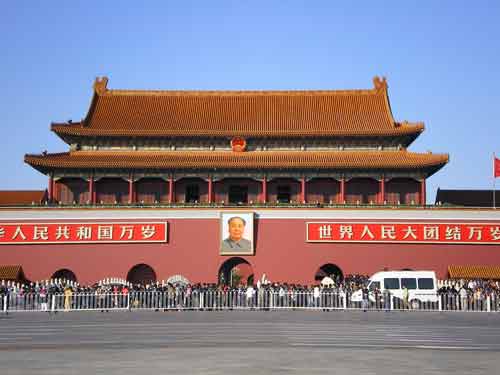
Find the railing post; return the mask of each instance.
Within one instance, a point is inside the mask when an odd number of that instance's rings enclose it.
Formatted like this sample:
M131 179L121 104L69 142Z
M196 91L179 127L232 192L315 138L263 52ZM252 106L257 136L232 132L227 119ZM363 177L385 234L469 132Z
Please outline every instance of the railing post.
M346 310L347 308L347 293L345 292L344 291L341 295L343 299L343 309Z
M51 311L54 312L55 310L55 295L50 296L52 297L51 300Z
M394 310L394 297L392 296L390 296L390 309L391 311Z
M491 312L491 297L489 294L487 297L487 312Z
M3 298L3 310L6 314L7 312L7 301L8 303L7 298L8 298L7 295L4 295Z
M438 311L442 311L442 297L444 296L438 296Z

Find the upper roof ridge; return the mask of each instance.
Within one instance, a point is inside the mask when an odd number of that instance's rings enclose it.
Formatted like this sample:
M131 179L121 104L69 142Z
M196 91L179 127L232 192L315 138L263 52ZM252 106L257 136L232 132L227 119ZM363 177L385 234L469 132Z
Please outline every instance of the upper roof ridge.
M164 95L167 96L317 96L340 95L373 95L387 89L387 84L385 76L381 79L376 75L373 80L375 88L369 89L352 89L330 90L321 89L317 90L225 90L160 90L156 89L150 90L124 89L108 89L107 86L109 80L106 76L102 77L97 77L94 83L93 87L96 94L101 96L106 95L158 96Z
M94 92L88 112L84 119L73 125L52 124L51 129L62 136L155 137L209 136L224 137L366 137L404 137L401 142L407 146L425 129L422 123L395 122L391 110L387 90L387 79L378 77L373 77L373 88L348 90L260 90L246 91L180 90L109 90L107 77L98 77L94 83Z

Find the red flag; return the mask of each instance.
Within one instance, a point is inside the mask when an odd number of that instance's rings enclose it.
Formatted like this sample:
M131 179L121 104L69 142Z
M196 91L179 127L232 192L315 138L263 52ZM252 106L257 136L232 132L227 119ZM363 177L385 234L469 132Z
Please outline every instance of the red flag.
M494 177L500 177L500 159L494 157Z

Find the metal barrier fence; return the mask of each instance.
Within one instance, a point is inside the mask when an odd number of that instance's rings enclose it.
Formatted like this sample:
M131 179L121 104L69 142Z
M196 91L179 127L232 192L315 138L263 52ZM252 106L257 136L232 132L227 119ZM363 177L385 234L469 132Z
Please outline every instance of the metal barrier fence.
M435 302L405 301L395 297L384 299L381 294L370 300L358 302L351 301L349 293L340 292L323 292L319 294L312 292L294 292L280 293L262 289L248 295L245 291L194 291L190 292L178 291L166 292L134 291L126 294L116 293L76 293L71 295L57 294L12 294L0 296L0 312L39 311L51 312L66 311L83 311L90 310L101 311L124 310L277 310L285 309L292 310L304 309L309 310L375 310L384 311L402 310L425 311L451 311L500 312L500 297L494 294L485 297L472 295L465 297L455 294L438 295Z
M119 293L113 294L81 293L77 293L72 295L56 294L52 294L42 295L34 293L26 294L11 294L1 297L0 308L1 312L22 311L44 311L48 312L67 311L104 310L102 311L117 310L125 310L129 308L129 299L127 295Z

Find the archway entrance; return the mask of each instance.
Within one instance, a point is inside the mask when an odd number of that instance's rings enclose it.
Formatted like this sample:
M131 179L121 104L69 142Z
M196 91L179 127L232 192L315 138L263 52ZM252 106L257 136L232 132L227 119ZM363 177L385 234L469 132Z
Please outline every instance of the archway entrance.
M138 264L131 268L127 275L127 281L133 284L151 284L156 282L156 274L154 270L149 265L145 264Z
M338 266L334 264L329 263L323 265L316 271L314 279L317 283L321 282L322 279L327 276L331 278L336 282L338 281L342 281L344 277L342 271Z
M77 280L76 276L74 272L68 269L59 269L50 277L53 279L60 279L69 281L76 282Z
M242 258L238 257L232 257L224 262L219 268L218 277L219 283L222 284L232 286L237 286L241 284L246 285L253 284L254 280L253 269L249 262Z

